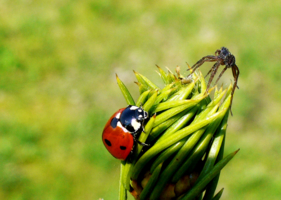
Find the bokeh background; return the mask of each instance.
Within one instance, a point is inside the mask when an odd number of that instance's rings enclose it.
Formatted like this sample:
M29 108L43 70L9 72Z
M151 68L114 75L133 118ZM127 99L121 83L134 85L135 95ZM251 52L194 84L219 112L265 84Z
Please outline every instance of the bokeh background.
M117 200L119 172L119 162L108 153L101 142L101 133L108 118L118 109L127 106L115 81L115 72L125 83L136 100L138 96L138 90L132 70L136 70L162 86L161 80L155 72L155 64L174 70L178 64L185 71L187 62L192 65L203 56L213 54L216 49L226 45L235 56L240 70L239 86L240 90L236 90L233 107L234 116L229 119L226 145L226 154L240 148L239 153L222 172L219 187L225 187L223 199L233 200L240 199L281 199L281 175L280 169L281 161L281 103L281 73L280 69L281 35L281 2L273 0L177 1L166 0L162 1L96 0L11 0L0 0L0 199L25 200L98 199ZM219 82L228 85L232 77L230 69ZM204 74L212 64L206 64L201 68Z

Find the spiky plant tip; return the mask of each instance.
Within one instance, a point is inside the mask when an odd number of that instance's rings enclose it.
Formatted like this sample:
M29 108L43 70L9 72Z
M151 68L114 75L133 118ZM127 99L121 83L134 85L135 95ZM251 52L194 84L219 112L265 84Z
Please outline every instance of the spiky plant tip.
M144 130L138 137L139 142L148 144L149 147L137 144L131 157L122 163L121 167L120 190L119 200L126 200L126 191L129 191L137 200L186 199L191 199L208 195L203 199L214 198L218 199L222 193L214 194L219 176L220 172L223 168L234 156L239 150L223 158L226 130L230 104L230 100L232 85L224 90L215 86L206 92L206 82L201 72L195 72L190 76L184 77L180 72L180 67L176 66L175 75L169 68L167 73L160 67L156 65L159 74L165 86L160 88L145 76L139 73L134 71L139 89L140 95L136 104L126 87L116 74L118 84L128 104L140 106L149 113L150 118L145 125ZM208 94L215 88L213 99ZM192 68L188 68L192 72Z

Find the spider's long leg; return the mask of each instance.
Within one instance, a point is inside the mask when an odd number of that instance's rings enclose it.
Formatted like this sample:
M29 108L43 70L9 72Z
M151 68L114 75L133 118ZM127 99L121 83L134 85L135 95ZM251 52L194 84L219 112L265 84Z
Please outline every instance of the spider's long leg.
M236 65L232 67L232 70L234 78L234 83L233 88L234 88L231 94L233 95L234 93L234 91L237 86L239 74L240 73L238 68Z
M206 90L206 92L207 92L214 77L220 65L220 62L216 62L212 68L211 67L212 72L210 76Z
M215 84L217 84L217 83L221 77L227 69L227 65L221 72L216 81Z
M237 86L237 85L239 74L240 73L238 68L235 64L232 68L232 71L234 79L234 83L231 94L231 98L230 107L231 115L233 115L231 108L232 108L232 104L234 92Z
M213 69L211 68L205 76L205 78L211 73Z
M210 62L217 61L217 57L215 56L206 56L201 59L195 64L191 67L192 71L189 75L189 76L193 73L195 73L193 72L203 64L205 63L203 62Z
M215 55L218 56L221 52L222 51L218 49L217 51L216 49Z

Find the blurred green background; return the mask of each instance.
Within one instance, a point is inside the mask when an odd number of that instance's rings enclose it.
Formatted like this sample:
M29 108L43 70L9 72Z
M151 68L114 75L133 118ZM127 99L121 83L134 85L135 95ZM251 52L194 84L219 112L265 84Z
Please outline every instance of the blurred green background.
M235 56L241 73L238 84L240 89L236 90L233 107L234 116L229 119L226 154L240 148L240 152L222 172L219 187L225 187L223 199L280 199L281 177L280 167L281 163L281 125L280 121L281 105L281 74L280 70L281 34L281 2L272 0L202 1L156 1L64 0L57 1L51 0L0 0L0 199L24 200L29 199L51 200L70 199L95 199L116 200L118 195L119 162L108 153L101 142L101 135L104 125L113 112L126 105L116 83L115 72L124 81L137 100L138 89L134 82L133 69L153 80L158 86L163 86L155 70L155 64L173 69L179 64L185 71L187 62L192 65L203 56L212 54L222 46L227 46ZM230 69L219 82L226 84L230 83L232 77ZM201 69L206 73L212 64L205 64Z

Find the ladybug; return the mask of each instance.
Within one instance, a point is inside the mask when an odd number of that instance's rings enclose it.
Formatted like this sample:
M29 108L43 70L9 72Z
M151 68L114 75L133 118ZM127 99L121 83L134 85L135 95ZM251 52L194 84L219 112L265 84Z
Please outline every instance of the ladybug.
M102 138L104 144L108 151L116 158L121 160L125 160L129 156L133 149L135 142L138 142L136 138L144 129L144 123L148 118L148 113L140 107L129 105L128 107L120 109L112 115L112 116L107 122L103 131Z

